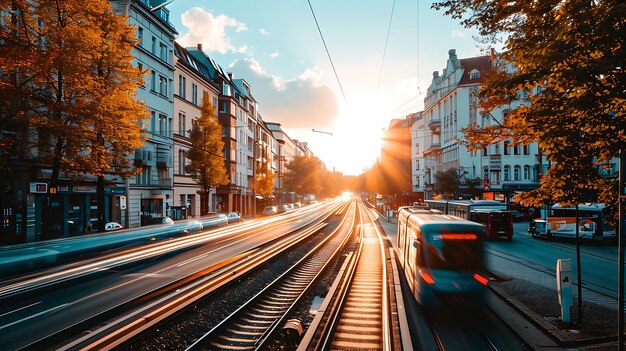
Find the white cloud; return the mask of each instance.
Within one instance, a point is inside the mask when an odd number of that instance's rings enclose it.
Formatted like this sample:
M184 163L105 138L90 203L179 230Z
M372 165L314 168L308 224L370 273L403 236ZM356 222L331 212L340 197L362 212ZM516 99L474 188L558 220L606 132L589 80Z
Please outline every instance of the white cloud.
M279 56L279 53L275 51L276 52L272 52L270 55L271 58L275 58Z
M181 14L182 25L187 28L188 32L181 36L177 41L184 46L195 46L199 43L203 43L203 50L210 52L214 51L223 54L230 51L237 52L245 52L248 48L244 46L236 48L231 44L230 40L226 34L227 27L235 27L235 32L239 32L247 30L246 24L222 14L217 16L198 7L194 7Z
M454 38L461 38L465 37L465 33L459 30L453 30L451 33L451 37Z
M248 48L247 45L244 45L236 49L234 49L231 51L238 53L244 53L246 52Z
M263 28L261 28L260 30L259 28L259 33L263 35L268 36L271 34Z
M264 120L281 123L285 128L331 128L339 111L339 107L334 92L325 84L320 82L320 73L318 69L308 69L297 78L288 80L274 75L268 74L257 61L251 58L237 60L228 67L233 71L236 77L244 77L251 85L253 94L259 103L259 108Z

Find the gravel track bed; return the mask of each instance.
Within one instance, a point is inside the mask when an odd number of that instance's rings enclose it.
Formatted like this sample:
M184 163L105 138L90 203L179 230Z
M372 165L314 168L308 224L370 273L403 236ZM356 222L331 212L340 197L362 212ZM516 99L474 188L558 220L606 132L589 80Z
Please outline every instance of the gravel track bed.
M289 316L289 319L296 318L302 322L304 336L315 316L315 311L312 310L314 299L316 297L326 298L328 292L337 276L338 272L345 260L348 252L354 252L356 249L356 243L354 240L350 240L339 256L339 258L334 260L323 275L315 288L311 293L309 297L299 304L293 314ZM277 351L279 350L283 351L287 349L281 344L280 340L274 340L267 348L267 350Z
M179 350L184 349L205 333L211 329L279 276L288 268L299 260L316 245L339 224L341 217L332 215L328 220L329 225L322 229L319 233L280 257L264 265L264 268L253 270L253 274L247 274L240 279L218 290L190 308L182 312L173 318L163 323L156 328L143 334L118 348L122 350ZM322 251L333 252L325 247Z

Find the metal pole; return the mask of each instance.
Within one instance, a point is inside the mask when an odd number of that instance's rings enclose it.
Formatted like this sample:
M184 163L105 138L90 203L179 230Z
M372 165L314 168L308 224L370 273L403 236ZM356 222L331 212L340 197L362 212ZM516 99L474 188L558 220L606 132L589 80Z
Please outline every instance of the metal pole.
M624 253L626 226L625 224L626 216L626 150L622 149L620 151L619 168L619 224L618 228L619 232L618 251L619 249L618 262L618 340L618 351L624 351L624 262L625 258Z
M582 307L582 284L581 273L580 250L579 225L579 206L577 202L576 207L576 224L575 222L576 230L576 244L577 266L577 274L578 296L578 307L577 322L579 326L582 326L582 316L583 312Z

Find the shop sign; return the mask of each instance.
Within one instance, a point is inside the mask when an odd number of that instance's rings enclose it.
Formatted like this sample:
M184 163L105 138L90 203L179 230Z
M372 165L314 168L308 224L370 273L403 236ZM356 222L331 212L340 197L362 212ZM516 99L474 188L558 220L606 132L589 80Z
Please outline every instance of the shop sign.
M70 190L68 185L60 185L58 186L57 187L57 191L60 192L69 192Z
M76 192L87 192L91 193L96 192L96 186L82 185L75 185L77 186L73 186L73 191Z
M47 193L48 191L48 185L47 183L31 182L30 185L30 193Z
M126 189L124 188L110 188L111 195L112 194L121 195L126 193Z

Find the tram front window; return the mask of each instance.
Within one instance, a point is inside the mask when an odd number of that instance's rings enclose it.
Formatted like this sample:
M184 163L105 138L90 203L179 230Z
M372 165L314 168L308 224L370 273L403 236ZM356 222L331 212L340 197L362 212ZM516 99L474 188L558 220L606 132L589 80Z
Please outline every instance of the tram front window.
M480 234L474 233L432 233L427 246L430 269L468 270L474 270L481 269L483 265L482 244L480 240Z

